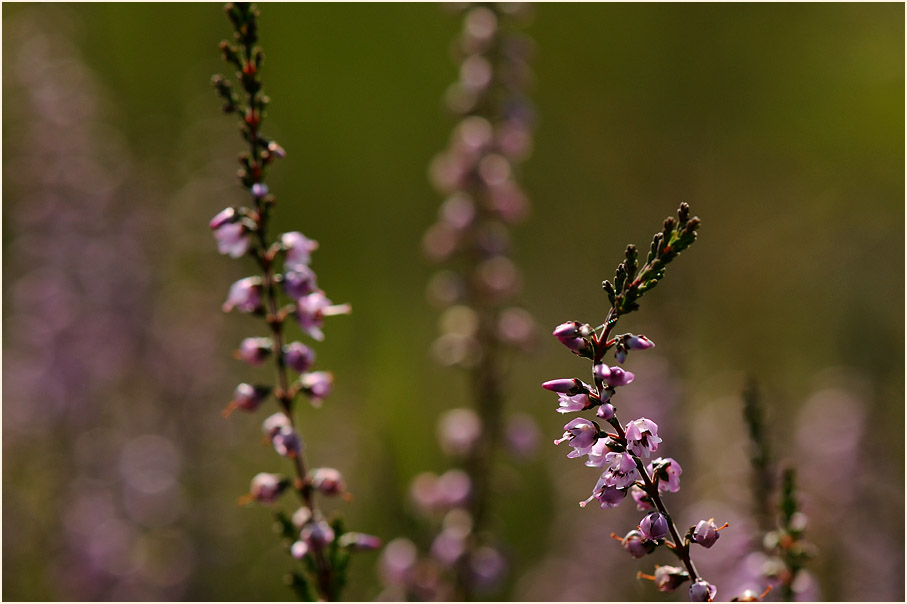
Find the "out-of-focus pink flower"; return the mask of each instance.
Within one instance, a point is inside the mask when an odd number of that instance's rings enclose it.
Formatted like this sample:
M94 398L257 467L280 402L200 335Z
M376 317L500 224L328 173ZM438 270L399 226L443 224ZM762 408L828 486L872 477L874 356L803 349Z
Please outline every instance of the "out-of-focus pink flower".
M260 277L254 276L241 279L232 284L229 290L227 299L222 306L224 312L228 312L234 309L234 308L241 312L254 312L262 310L261 297L262 289Z
M293 267L303 265L308 266L311 262L311 253L318 248L318 242L307 238L300 232L293 231L283 234L280 239L282 247L285 251L286 255L286 265Z

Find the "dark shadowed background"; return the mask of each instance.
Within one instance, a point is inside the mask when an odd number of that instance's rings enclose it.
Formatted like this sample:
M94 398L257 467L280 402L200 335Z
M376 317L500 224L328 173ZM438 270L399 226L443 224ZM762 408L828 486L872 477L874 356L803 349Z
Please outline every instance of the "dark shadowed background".
M536 150L520 174L534 211L512 237L525 288L520 300L541 325L535 352L513 360L508 405L536 418L544 436L534 459L500 468L493 520L509 549L510 578L495 598L526 600L675 599L634 578L650 561L632 561L607 535L639 522L635 509L579 509L597 475L549 444L564 424L540 382L588 370L546 334L562 320L601 321L608 307L599 282L611 276L627 242L644 247L666 216L685 200L702 220L700 240L671 267L664 282L622 326L656 340L656 350L630 358L639 406L664 429L664 451L684 464L684 487L671 501L685 525L710 516L733 522L715 548L701 553L702 566L728 600L735 568L725 568L746 534L750 496L741 393L747 375L755 376L766 404L775 455L797 466L816 559L809 564L822 600L901 600L904 596L904 10L902 4L538 4L526 30L535 41ZM261 441L259 417L219 415L237 383L258 374L229 357L242 336L261 335L259 321L219 311L228 286L251 269L218 254L206 222L219 210L244 199L233 175L241 138L208 84L212 73L225 71L216 46L231 30L217 4L3 5L3 593L8 600L280 600L293 596L281 582L289 564L264 509L236 505L253 473L278 470L279 461ZM457 73L449 52L460 18L436 4L264 4L259 28L266 59L262 78L272 101L264 128L289 154L270 173L278 230L300 230L321 243L313 265L332 300L352 303L353 315L331 320L317 349L320 368L335 372L336 390L323 407L299 412L310 459L342 470L355 500L336 504L353 528L391 539L421 531L409 514L408 483L420 471L446 469L435 439L435 421L444 410L469 403L463 374L437 367L428 354L439 316L423 295L434 269L422 256L420 240L442 201L427 180L428 163L446 144L452 123L440 100ZM347 599L373 599L378 593L374 553L354 560Z

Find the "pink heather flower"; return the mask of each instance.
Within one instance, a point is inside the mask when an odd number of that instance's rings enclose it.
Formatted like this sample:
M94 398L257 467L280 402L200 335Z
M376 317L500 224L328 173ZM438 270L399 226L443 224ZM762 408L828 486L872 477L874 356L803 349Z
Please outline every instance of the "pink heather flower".
M296 316L302 329L319 342L325 338L321 329L324 317L339 314L346 314L350 312L349 304L335 305L325 296L324 292L318 290L301 298L297 302Z
M645 336L641 335L630 335L625 337L623 341L624 346L629 350L642 350L651 348L655 346L655 344Z
M621 540L621 544L626 551L634 558L640 559L655 550L655 546L652 542L645 540L642 534L637 530L632 530Z
M583 393L587 393L591 391L591 387L580 380L575 378L565 378L546 381L541 386L545 389L553 392L571 395L575 395Z
M657 426L653 421L646 418L640 418L629 423L626 428L627 449L638 456L650 457L651 452L655 451L662 439L657 436Z
M605 478L601 477L597 482L591 496L585 500L579 503L580 507L584 507L595 498L601 503L601 509L617 507L622 502L626 495L626 491L607 484Z
M654 574L656 587L659 591L666 592L672 592L689 579L689 573L678 567L664 565L657 567Z
M692 534L692 541L706 548L710 548L718 539L720 535L719 528L714 522L714 518L711 518L707 521L703 520L699 521Z
M559 396L559 407L557 410L558 413L576 412L588 409L595 405L595 404L588 394L583 393L572 396L561 393Z
M278 429L272 436L271 441L276 452L281 456L293 458L297 456L302 448L302 440L290 425L284 425Z
M223 312L228 312L234 309L234 308L241 312L255 312L262 309L261 298L261 293L262 289L260 277L254 276L238 280L231 285L227 299L222 306Z
M689 593L690 602L700 602L713 601L717 593L717 587L709 583L702 579L699 579L690 586Z
M274 141L268 142L268 149L270 153L279 158L285 158L286 154L285 149L280 145Z
M309 265L311 261L311 253L318 248L318 242L307 238L301 232L293 232L283 233L280 240L282 246L286 253L286 264L294 267L300 265Z
M472 491L472 482L469 476L465 471L457 469L451 469L438 477L437 484L437 491L438 503L441 507L450 508L461 506L466 503Z
M282 280L282 284L285 292L292 299L297 300L314 292L317 290L315 273L307 266L303 264L296 264L284 273Z
M431 547L431 556L446 566L453 566L457 561L466 551L468 533L457 528L445 529L440 532L433 541Z
M588 452L598 439L599 429L594 423L582 418L576 418L565 425L563 437L554 441L554 444L559 444L566 441L575 449L567 456L572 458L584 455Z
M311 348L306 346L300 342L296 341L288 344L283 347L283 352L284 364L299 373L303 373L309 369L314 364L315 358L315 353Z
M666 519L660 512L654 511L646 515L639 524L639 529L645 540L657 541L665 538L668 532L668 524Z
M663 458L659 457L652 461L647 468L649 474L658 484L659 491L677 492L679 489L679 479L682 472L682 468L678 462L672 458Z
M606 438L599 438L587 453L588 459L585 464L588 467L604 467L606 460L606 455L612 451L608 446L614 444L610 438L604 437Z
M615 352L615 358L619 364L623 364L626 360L628 354L626 348L623 347L622 344L618 343L617 348Z
M270 355L272 348L272 342L270 338L246 338L241 341L239 348L235 354L236 358L251 365L260 365Z
M325 495L330 496L334 496L345 492L345 484L342 475L338 470L331 468L318 468L310 472L310 481L313 488Z
M289 418L282 412L278 412L273 414L264 420L262 426L263 431L271 440L283 427L292 427Z
M270 392L270 388L265 386L254 386L247 383L240 383L234 391L233 398L227 409L234 409L236 408L251 412L256 410L266 399Z
M641 487L634 485L630 489L630 493L637 505L637 509L641 511L654 510L655 508L648 494Z
M319 371L302 375L300 379L300 384L303 390L309 398L311 403L316 406L320 405L323 399L328 396L332 389L333 381L333 374L325 371Z
M272 504L289 485L289 482L277 474L267 473L259 473L253 477L250 487L250 496L255 500L266 505Z
M234 223L225 224L214 231L215 238L218 248L220 254L228 255L233 258L238 258L243 256L247 252L251 245L251 239L244 225L238 222Z
M210 228L214 231L219 253L228 255L234 258L242 257L248 250L251 244L251 239L245 227L239 222L240 218L237 212L232 207L221 210L209 223Z
M329 524L323 520L318 520L307 523L300 531L300 541L302 541L308 546L309 550L314 551L320 550L333 541L335 537L335 533Z
M618 387L627 385L633 382L636 375L619 367L609 367L604 364L598 364L593 367L593 372L595 376L603 381L608 385L612 387Z
M608 485L620 488L627 488L632 485L638 476L638 471L634 458L628 453L622 453L610 452L605 454L604 459L604 465L607 469L602 476Z
M482 435L482 423L477 413L471 409L463 408L458 408L446 412L440 419L438 425L438 435L441 448L447 455L467 455L472 451Z

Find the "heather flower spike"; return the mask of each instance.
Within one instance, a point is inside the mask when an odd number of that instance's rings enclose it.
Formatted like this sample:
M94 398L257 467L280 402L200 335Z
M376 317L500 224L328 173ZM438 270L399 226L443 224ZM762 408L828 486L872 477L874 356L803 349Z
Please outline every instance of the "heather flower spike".
M263 472L253 478L249 493L240 500L271 506L288 491L295 491L301 504L290 520L283 512L276 512L291 557L300 561L291 576L290 585L306 600L336 600L344 583L348 552L373 550L381 541L358 533L345 533L339 520L326 521L318 507L317 497L347 494L340 472L329 467L308 471L303 441L293 415L299 395L306 395L316 407L332 392L333 373L313 370L315 351L300 341L287 342L286 330L297 323L302 332L317 341L324 340L323 324L327 317L351 312L348 304L334 305L317 285L317 277L311 266L311 255L319 245L296 230L273 237L267 230L277 199L264 181L272 162L287 155L282 147L260 133L268 99L263 93L259 76L264 57L258 43L257 8L249 3L230 3L224 8L234 28L233 41L220 44L224 59L237 70L238 91L224 76L215 76L212 81L227 114L237 114L248 150L240 156L239 182L247 194L247 206L232 206L217 213L209 223L220 253L236 258L252 257L259 273L239 280L231 286L222 310L261 315L268 337L245 337L235 352L235 358L256 367L273 358L277 375L275 385L239 384L224 414L229 415L235 408L254 413L273 396L278 409L264 420L262 429L275 452L292 468L293 477ZM291 384L288 369L301 375Z
M602 508L617 507L629 492L638 509L648 512L636 527L622 539L612 534L633 557L640 558L665 544L683 566L658 566L654 575L638 575L653 581L659 591L672 591L689 579L692 583L690 599L709 599L716 593L715 588L701 577L690 555L691 542L709 547L717 540L719 528L711 521L701 523L682 537L668 512L662 493L679 491L682 468L675 459L659 457L648 463L650 456L664 445L655 420L642 417L623 424L617 416L616 398L622 388L632 386L638 375L620 366L629 361L629 352L650 349L655 344L644 335L628 333L611 337L611 333L621 317L639 308L639 301L644 293L655 287L665 274L666 266L695 241L700 219L691 216L688 204L682 203L675 217L666 218L662 231L655 234L643 266L635 246L627 246L624 260L617 268L613 281L603 281L603 287L612 306L601 324L570 321L559 324L553 331L554 337L576 354L591 359L592 384L588 385L577 379L560 379L544 382L543 388L558 394L558 413L583 413L595 409L595 416L610 426L614 432L602 432L598 424L579 416L564 426L564 434L554 444L568 442L574 449L567 457L586 457L585 465L603 470L590 497L579 503L582 508L597 500ZM613 353L617 366L606 360L607 353Z
M482 599L498 587L507 569L493 530L493 504L501 451L519 459L532 451L539 440L533 420L527 415L507 416L505 406L511 390L505 383L512 355L532 347L537 332L531 314L513 304L522 287L521 272L511 254L511 229L528 214L529 202L519 183L519 168L532 149L533 110L526 96L529 41L516 27L531 8L527 4L471 3L454 6L462 15L462 27L454 46L460 77L445 93L445 104L457 120L446 147L431 160L430 179L441 198L435 221L425 232L422 243L426 258L443 266L429 281L426 298L441 311L441 332L432 346L432 354L441 365L464 369L473 385L472 408L439 418L439 445L456 466L439 476L424 472L412 479L411 494L417 511L434 521L443 519L426 555L420 558L411 544L398 541L382 557L382 574L386 587L380 600L424 599L430 601ZM549 387L577 400L564 403L569 407L585 405L581 384L567 380Z

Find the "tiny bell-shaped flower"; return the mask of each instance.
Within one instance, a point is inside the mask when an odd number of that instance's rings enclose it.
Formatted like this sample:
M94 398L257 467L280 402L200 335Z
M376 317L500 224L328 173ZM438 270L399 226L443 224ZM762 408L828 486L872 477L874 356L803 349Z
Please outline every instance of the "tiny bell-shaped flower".
M553 332L553 335L558 338L583 338L591 336L595 331L587 324L582 324L576 321L570 321L558 325Z
M305 264L297 264L285 272L282 278L282 284L285 292L291 299L298 300L314 292L317 290L315 273Z
M649 554L655 550L657 546L651 541L646 540L638 530L630 530L622 540L612 533L612 537L620 541L623 548L634 558L639 559Z
M276 452L280 455L285 457L294 458L299 454L302 448L302 442L300 437L292 427L288 425L283 425L271 437L272 444Z
M333 541L335 537L334 531L329 524L322 519L308 522L301 530L300 533L300 541L304 542L308 547L310 551L318 551L322 549Z
M318 468L311 471L309 480L313 488L325 495L330 496L335 496L345 493L345 484L342 476L338 470L331 468Z
M308 373L301 376L299 383L302 390L309 398L310 402L315 406L320 406L324 398L330 394L333 384L333 374L325 371L319 371Z
M702 579L699 579L690 586L689 593L690 602L700 602L713 601L717 593L717 587Z
M560 413L576 412L589 409L596 404L592 398L587 393L582 393L572 396L564 394L559 394L559 407L556 412Z
M283 352L284 364L299 373L304 373L314 364L315 358L315 354L314 350L298 341L295 341L288 344L283 347Z
M228 312L235 309L239 311L248 313L260 311L262 308L261 297L262 289L260 277L254 276L238 280L232 284L229 290L227 299L222 306L223 312Z
M630 453L624 453L610 452L605 454L604 459L604 464L607 468L602 476L607 484L621 489L626 488L632 485L638 476L638 472L635 461Z
M600 477L593 491L592 496L579 503L580 507L584 507L594 499L598 500L601 504L601 509L617 507L623 500L627 494L626 490L617 488L608 484L604 477Z
M266 505L269 505L276 501L277 499L289 485L289 481L276 474L263 472L254 476L250 485L250 493L247 497Z
M666 518L660 513L656 511L646 515L640 523L639 530L645 539L653 541L658 541L665 538L668 532L668 524Z
M655 508L649 495L641 488L635 485L630 488L630 493L637 505L637 509L641 511L654 510Z
M714 521L714 518L711 518L707 521L701 519L692 532L691 537L692 541L706 548L711 548L720 536L719 531L727 526L718 527Z
M262 424L262 429L269 439L272 439L283 427L291 427L290 419L282 412L277 412L265 419Z
M271 338L260 338L250 337L242 340L238 349L234 355L237 359L252 365L259 365L263 363L270 354L273 346Z
M675 492L679 491L679 480L683 470L679 463L672 458L663 458L659 457L652 461L647 468L649 474L658 485L658 491L664 491Z
M239 214L232 208L226 208L220 212L210 221L209 226L213 230L219 253L227 255L233 258L238 258L244 255L251 245L251 238L246 228L240 221Z
M234 410L239 409L251 412L256 410L266 399L271 392L271 388L266 386L255 386L245 383L241 383L235 388L233 398L221 414L227 418Z
M307 238L302 233L294 231L283 234L280 239L282 247L285 251L286 255L286 265L294 267L301 265L308 266L311 262L311 253L318 248L318 242Z
M639 457L645 456L646 458L650 457L651 452L655 451L662 439L657 436L657 425L653 421L646 418L641 418L630 422L627 426L626 431L627 449Z
M689 573L678 567L665 565L657 567L654 574L654 581L657 589L662 592L672 592L689 579Z
M348 304L338 305L333 305L323 292L319 290L300 298L297 302L296 316L302 329L312 337L319 341L324 340L324 335L320 328L325 317L338 314L348 314L351 310Z
M575 449L567 457L577 457L586 454L596 442L600 431L597 425L585 419L577 418L567 423L564 427L565 431L562 438L554 440L554 444L559 444L566 441Z

